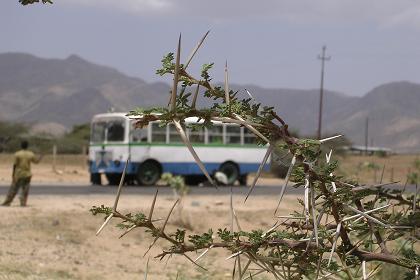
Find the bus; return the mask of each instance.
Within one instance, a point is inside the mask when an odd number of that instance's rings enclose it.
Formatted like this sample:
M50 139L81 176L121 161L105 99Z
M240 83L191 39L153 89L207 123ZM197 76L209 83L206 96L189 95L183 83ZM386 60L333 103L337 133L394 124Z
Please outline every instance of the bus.
M113 185L119 183L125 166L125 162L129 159L126 171L126 178L127 182L140 185L155 185L160 178L162 173L167 172L177 175L185 176L187 184L197 184L205 180L202 172L182 140L173 124L164 125L158 121L149 123L147 127L141 128L135 128L135 119L128 118L126 113L107 113L94 115L91 124L91 134L89 148L89 168L92 184L101 184L101 175L105 174L108 182ZM210 128L199 127L198 129L191 129L190 125L200 123L197 118L192 117L185 120L187 134L189 139L209 174L214 175L218 170L226 175L228 184L231 185L238 181L242 185L246 184L247 173L256 172L267 150L267 146L260 146L256 144L256 136L246 128L235 124L228 124L214 121ZM269 170L269 164L265 164L264 170Z

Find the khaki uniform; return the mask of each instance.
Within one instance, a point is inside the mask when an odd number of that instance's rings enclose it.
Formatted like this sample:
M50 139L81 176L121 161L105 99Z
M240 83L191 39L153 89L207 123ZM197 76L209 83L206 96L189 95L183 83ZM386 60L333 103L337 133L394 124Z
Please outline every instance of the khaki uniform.
M14 163L14 167L13 182L10 188L5 201L2 205L10 205L20 188L22 189L20 196L20 206L26 206L28 194L29 193L30 181L32 176L31 169L31 163L38 163L41 159L37 159L32 151L26 150L21 150L16 152L14 156L15 160Z

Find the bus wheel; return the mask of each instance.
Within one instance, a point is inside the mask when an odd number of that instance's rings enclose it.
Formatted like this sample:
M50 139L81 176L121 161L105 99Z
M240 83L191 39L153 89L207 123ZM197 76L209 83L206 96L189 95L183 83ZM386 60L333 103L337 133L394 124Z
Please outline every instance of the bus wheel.
M243 174L242 176L241 174L238 180L241 186L247 186L247 174Z
M161 167L158 162L152 161L146 161L140 165L139 168L137 175L137 180L140 185L143 185L148 186L156 184L159 179L160 179L161 175Z
M237 165L235 163L231 162L224 162L219 169L220 172L224 173L227 177L227 185L233 185L239 178L239 169Z
M188 185L192 186L199 185L199 184L204 182L208 179L203 175L188 175L190 176L185 176L185 183Z
M91 173L90 176L90 180L92 185L101 185L101 174L97 173Z
M106 173L106 177L109 183L109 185L119 185L121 178L122 174L116 173L108 173L107 175Z

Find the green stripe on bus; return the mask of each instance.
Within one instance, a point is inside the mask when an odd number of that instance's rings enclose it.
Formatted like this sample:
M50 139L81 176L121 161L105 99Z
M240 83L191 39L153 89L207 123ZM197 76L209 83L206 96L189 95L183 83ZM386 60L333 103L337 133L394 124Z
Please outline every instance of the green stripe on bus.
M169 144L163 143L114 143L109 143L105 144L90 144L90 146L95 147L99 147L106 146L104 147L113 146L156 146L165 147L163 146L177 147L186 146L182 143L171 143ZM219 148L221 147L226 148L253 148L266 149L266 147L264 146L260 146L249 144L242 145L238 144L225 144L227 145L221 144L193 144L194 147L198 147Z

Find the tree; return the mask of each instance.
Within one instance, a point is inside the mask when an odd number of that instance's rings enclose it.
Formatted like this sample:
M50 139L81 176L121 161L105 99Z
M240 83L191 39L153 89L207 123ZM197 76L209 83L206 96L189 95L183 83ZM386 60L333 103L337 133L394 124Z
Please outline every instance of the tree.
M19 3L23 4L21 5L26 5L31 4L38 3L41 1L39 0L19 0ZM49 4L53 4L52 0L42 0L43 5L44 4L49 3Z
M179 40L177 54L170 53L162 59L162 68L156 72L160 75L173 75L173 83L168 108L139 108L129 113L137 118L136 127L146 126L149 122L159 120L164 123L173 123L184 142L209 180L213 181L196 154L184 130L185 118L193 116L205 121L200 126L211 127L212 120L243 125L258 136L260 145L268 145L267 155L263 158L262 166L272 151L276 151L279 145L291 154L292 160L279 196L279 206L289 183L294 181L294 187L305 189L304 199L298 199L303 211L293 213L288 216L276 216L277 208L272 218L277 222L271 229L255 229L249 232L224 228L210 229L199 235L188 234L182 227L174 232L167 232L166 225L178 201L174 203L163 223L153 221L154 199L149 213L122 214L118 210L118 202L122 187L120 184L114 207L92 207L91 213L105 215L105 221L99 230L98 235L112 218L121 219L119 227L125 230L124 235L136 228L143 228L154 237L149 249L161 238L170 244L170 248L161 252L156 258L163 259L174 254L182 255L196 265L201 267L197 260L193 261L190 255L202 250L199 260L211 248L226 249L236 259L234 273L242 279L253 271L255 275L264 272L270 273L275 279L318 279L339 276L347 280L362 276L364 280L377 273L383 264L392 264L408 269L406 279L412 279L419 269L420 257L414 249L418 241L420 217L416 195L405 195L402 190L389 191L382 185L367 186L333 175L339 163L331 159L331 152L325 156L321 151L322 144L336 137L318 140L297 138L291 135L287 123L269 106L263 106L250 98L240 98L238 93L229 89L227 63L225 69L225 86L212 86L209 72L214 63L203 64L200 77L194 77L187 71L189 64L206 37L206 34L183 65L180 61L181 36ZM199 109L195 106L200 87L204 89L204 97L216 101L211 108ZM232 226L235 221L239 225L232 205ZM255 180L248 190L245 202L255 185ZM366 263L372 263L371 270L367 271ZM178 93L178 84L182 85Z

